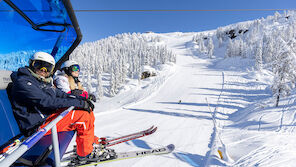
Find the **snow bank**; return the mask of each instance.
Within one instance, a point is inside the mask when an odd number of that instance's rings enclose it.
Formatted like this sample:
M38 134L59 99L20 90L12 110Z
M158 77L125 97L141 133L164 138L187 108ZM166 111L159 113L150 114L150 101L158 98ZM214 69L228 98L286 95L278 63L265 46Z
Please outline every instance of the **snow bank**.
M168 78L174 74L176 69L175 64L171 63L169 64L161 65L157 67L157 75L143 80L130 80L121 90L115 97L109 98L111 97L106 97L102 99L99 103L96 103L96 108L99 108L98 109L94 111L99 114L100 113L108 111L116 110L120 109L120 107L134 104L142 100L146 100L150 99L148 97L154 94L165 82Z

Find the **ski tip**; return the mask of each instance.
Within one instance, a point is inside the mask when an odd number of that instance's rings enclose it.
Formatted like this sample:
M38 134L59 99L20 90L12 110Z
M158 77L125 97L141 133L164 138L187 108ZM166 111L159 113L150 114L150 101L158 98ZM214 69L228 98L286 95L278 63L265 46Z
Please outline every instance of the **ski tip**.
M173 144L169 144L167 147L171 153L175 148L175 145Z
M154 125L149 128L150 130L153 129L157 128L158 127Z
M154 129L148 129L150 130L145 132L145 136L148 135L153 134L157 129L157 127L152 128Z
M156 127L150 132L154 133L157 129L157 127Z

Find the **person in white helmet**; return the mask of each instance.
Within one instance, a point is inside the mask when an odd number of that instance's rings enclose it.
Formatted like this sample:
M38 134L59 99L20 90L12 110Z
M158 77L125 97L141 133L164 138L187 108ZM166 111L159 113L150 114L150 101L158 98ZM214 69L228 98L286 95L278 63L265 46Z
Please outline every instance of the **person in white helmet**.
M61 67L61 70L57 70L57 71L54 76L54 83L56 87L66 93L84 97L88 100L90 100L94 102L96 102L96 98L95 95L88 93L83 87L79 79L80 67L78 63L76 61L72 60L68 60L64 62ZM96 136L94 136L94 142L95 144L99 144L103 140Z
M18 69L18 71L11 74L12 81L12 85L8 91L10 98L15 118L21 131L25 136L29 136L36 132L39 128L43 128L68 107L74 106L76 108L71 111L62 119L57 123L57 132L66 131L71 131L75 130L77 134L76 138L78 159L86 161L96 161L100 158L96 150L97 148L93 146L95 138L94 133L94 116L93 112L94 106L91 101L83 97L64 93L64 92L56 88L53 84L51 76L55 65L55 60L50 54L43 52L36 52L31 59L29 63L29 67L22 67ZM50 135L50 131L45 135Z
M56 86L58 88L67 93L70 93L75 95L79 95L87 98L95 102L96 102L96 98L95 95L91 94L88 93L83 87L79 79L80 68L79 64L76 61L72 60L68 60L62 64L61 68L62 69L57 71L54 77L54 83Z
M55 61L53 57L47 53L43 52L36 52L30 60L29 62L29 66L28 70L38 75L40 78L45 79L49 77L52 73L55 65Z

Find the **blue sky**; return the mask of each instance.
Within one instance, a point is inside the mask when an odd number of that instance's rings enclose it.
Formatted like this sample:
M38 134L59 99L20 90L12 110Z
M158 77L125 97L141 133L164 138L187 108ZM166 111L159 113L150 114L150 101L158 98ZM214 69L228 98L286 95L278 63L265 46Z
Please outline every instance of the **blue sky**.
M223 26L238 22L252 20L274 14L275 11L249 11L231 12L227 11L221 12L206 12L201 12L75 12L83 35L83 42L95 41L110 36L120 33L129 32L143 32L150 31L162 33L169 32L197 32L207 30L215 29L220 26ZM156 10L160 9L173 10L177 10L222 9L296 9L296 0L210 0L71 0L74 10L83 10L87 9L104 10Z

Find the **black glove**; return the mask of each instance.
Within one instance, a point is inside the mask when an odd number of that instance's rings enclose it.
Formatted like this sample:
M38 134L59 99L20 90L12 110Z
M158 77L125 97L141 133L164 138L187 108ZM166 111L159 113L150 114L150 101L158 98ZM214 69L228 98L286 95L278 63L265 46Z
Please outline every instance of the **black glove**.
M88 100L90 100L94 102L96 102L96 96L93 94L89 94Z
M89 112L89 113L93 111L94 109L94 104L89 100L88 100L84 101L83 111L84 110L85 110Z
M71 94L72 94L76 96L80 96L83 92L83 90L77 89L73 89L75 90L71 90Z

